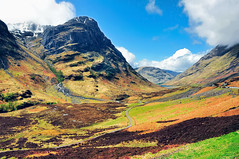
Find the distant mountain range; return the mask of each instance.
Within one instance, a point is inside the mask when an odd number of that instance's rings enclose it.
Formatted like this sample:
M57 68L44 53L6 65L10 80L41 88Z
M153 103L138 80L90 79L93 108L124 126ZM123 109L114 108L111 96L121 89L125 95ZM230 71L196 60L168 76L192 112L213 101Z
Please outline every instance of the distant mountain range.
M238 76L239 68L239 44L231 47L223 46L217 46L206 55L200 59L200 60L187 70L179 75L175 78L167 83L167 84L172 85L195 85L193 84L202 85L212 85L219 82Z
M166 70L164 70L159 68L153 67L140 67L135 69L136 71L137 72L150 81L157 84L161 84L166 82L172 79L179 74L181 73L172 71Z

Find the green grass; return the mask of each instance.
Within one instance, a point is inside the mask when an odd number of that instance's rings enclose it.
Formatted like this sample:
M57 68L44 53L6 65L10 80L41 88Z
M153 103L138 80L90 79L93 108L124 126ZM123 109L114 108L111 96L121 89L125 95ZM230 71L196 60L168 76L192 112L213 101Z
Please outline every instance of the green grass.
M61 70L57 71L54 67L48 64L48 66L53 73L54 73L57 78L58 82L60 83L64 81L64 76Z
M180 103L182 104L189 103L195 100L193 99L189 99L189 98L187 99L183 99L172 101L164 102L164 103L147 106L136 107L134 108L129 112L130 116L134 117L137 121L139 123L143 123L148 120L148 117L156 116L159 115L159 111L162 113L164 110L164 114L160 114L162 115L166 118L165 119L174 117L175 116L180 115L178 114L173 113L177 111L181 108L170 109L172 110L165 112L165 110L170 108L170 107ZM182 111L183 113L187 113L193 109L187 109Z
M209 139L195 143L191 144L187 144L187 145L169 149L165 150L163 150L155 154L150 153L142 155L143 156L135 156L131 158L134 159L145 158L149 158L180 159L233 159L239 157L239 131L235 132L233 132L222 136Z
M127 105L127 107L132 107L141 105L143 103L134 103Z
M109 119L103 122L93 124L90 126L82 128L83 129L90 129L88 130L100 129L114 127L114 126L123 127L127 126L128 125L122 123L127 123L128 119L125 116L125 112L121 112L123 113L120 113L118 118L114 119Z
M8 102L5 104L0 104L0 113L4 113L14 111L28 107L39 104L39 102L30 101L19 103L18 104L16 100L15 102Z
M184 148L183 150L173 154L173 155L168 156L168 158L192 158L205 159L228 158L228 159L231 158L239 157L239 131L235 132L233 132L229 134L219 137L213 138L196 143L190 145Z

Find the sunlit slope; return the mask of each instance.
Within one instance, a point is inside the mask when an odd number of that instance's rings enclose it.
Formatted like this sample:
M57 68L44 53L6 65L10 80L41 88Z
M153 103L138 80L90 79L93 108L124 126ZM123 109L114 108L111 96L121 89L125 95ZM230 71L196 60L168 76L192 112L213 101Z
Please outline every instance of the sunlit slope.
M140 75L130 66L122 55L105 35L101 31L96 21L88 17L78 17L68 21L64 25L60 25L46 29L43 35L42 42L44 49L44 55L41 56L58 70L63 72L64 78L63 84L70 89L73 93L88 97L107 98L105 99L116 98L121 95L132 95L136 92L151 91L157 91L160 87L151 83Z
M1 36L0 41L1 45L0 46L0 75L1 73L0 80L0 94L6 94L8 93L17 95L27 91L31 92L31 97L22 100L30 100L38 102L49 102L53 101L55 102L58 100L60 101L61 99L56 99L54 94L47 92L48 88L50 88L57 83L56 77L49 68L46 63L33 53L27 48L25 46L22 41L15 38L8 30L6 25L2 21L0 24L0 32Z
M179 75L175 78L167 83L167 84L172 85L191 85L196 84L200 85L216 83L221 79L225 78L234 74L238 73L239 69L239 63L238 65L239 59L238 60L239 50L239 45L236 45L230 48L219 46L215 48L209 53L203 57L195 64L187 70Z

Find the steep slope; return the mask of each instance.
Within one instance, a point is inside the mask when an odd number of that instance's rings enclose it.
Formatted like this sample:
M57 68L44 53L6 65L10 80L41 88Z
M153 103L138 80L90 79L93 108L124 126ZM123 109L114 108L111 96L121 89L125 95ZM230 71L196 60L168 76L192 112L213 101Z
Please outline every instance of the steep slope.
M8 57L11 57L17 59L22 59L23 57L17 52L19 51L19 47L16 42L15 39L11 33L9 32L7 27L5 23L0 20L0 61L1 59L0 66L2 68L8 68L8 66L9 62Z
M43 101L41 102L52 101L57 101L51 98L54 96L46 93L47 89L52 86L56 83L56 78L55 76L48 67L45 62L33 54L24 46L22 42L18 40L9 32L7 27L4 22L0 21L0 81L0 94L4 94L11 93L17 96L22 93L27 92L31 95L25 100ZM24 101L22 98L20 102Z
M213 50L203 57L195 64L187 70L179 75L175 78L167 83L167 84L172 85L190 85L194 84L205 85L205 84L210 85L214 83L222 82L222 81L232 77L238 76L239 66L239 45L235 45L235 46L228 48L224 46L218 46L215 48Z
M135 71L126 61L122 55L114 46L111 42L100 30L96 21L87 17L78 17L69 21L62 25L46 29L43 35L42 44L44 47L44 53L40 55L53 67L62 72L64 76L64 86L70 89L74 94L91 97L104 98L109 98L113 97L117 98L117 96L124 94L130 95L142 91L150 91L157 90L153 87L157 87L149 82L137 73Z
M156 84L163 83L164 83L174 78L176 76L170 73L165 70L159 69L161 68L149 67L139 67L141 68L137 68L136 71L137 72L143 76L143 77ZM176 74L175 72L174 74Z

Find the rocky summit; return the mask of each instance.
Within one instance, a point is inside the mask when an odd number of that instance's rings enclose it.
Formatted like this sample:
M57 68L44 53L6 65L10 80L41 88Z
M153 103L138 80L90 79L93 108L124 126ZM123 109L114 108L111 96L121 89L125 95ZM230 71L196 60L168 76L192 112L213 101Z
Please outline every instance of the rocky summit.
M111 159L126 158L238 158L239 151L238 147L239 131L239 66L238 62L239 45L228 47L218 46L185 72L172 79L178 73L153 67L139 67L136 72L100 29L96 21L88 17L77 17L61 25L44 28L40 25L27 23L17 25L19 29L9 32L5 23L0 20L0 158L82 158L86 159L101 158ZM155 83L162 83L170 79L167 83L187 86L165 86L161 87L148 81L149 80Z
M152 88L153 85L141 76L135 72L122 55L102 32L98 26L97 22L91 18L87 17L78 17L68 21L64 24L49 28L45 30L42 39L42 44L44 48L43 52L41 52L41 57L55 68L63 73L64 79L63 85L70 89L75 94L85 95L90 97L107 98L120 95L121 94L130 94L143 89Z
M94 19L85 17L76 17L61 25L55 26L39 26L36 24L19 24L16 26L29 26L17 28L9 32L6 25L2 22L0 33L2 35L0 39L1 44L1 54L3 61L1 67L4 68L5 73L9 74L12 79L19 81L23 85L28 85L27 89L32 91L34 96L34 91L39 89L43 92L37 95L37 100L41 96L40 100L48 100L52 95L64 100L69 100L66 96L75 97L99 98L102 99L118 99L124 97L129 97L137 92L148 91L154 91L159 88L151 83L140 75L128 64L123 56L103 33ZM5 61L11 61L9 70ZM42 33L35 34L39 29ZM13 57L18 57L18 59L13 59ZM15 92L21 91L21 88ZM77 100L74 103L81 102ZM32 72L30 68L34 69ZM15 71L13 75L13 70Z

